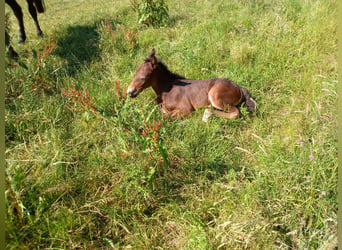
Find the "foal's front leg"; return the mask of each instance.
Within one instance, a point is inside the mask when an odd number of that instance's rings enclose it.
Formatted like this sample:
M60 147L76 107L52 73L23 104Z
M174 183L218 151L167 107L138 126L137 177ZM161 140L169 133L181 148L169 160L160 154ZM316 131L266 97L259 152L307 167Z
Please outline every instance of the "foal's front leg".
M189 116L194 109L193 109L191 105L185 105L178 107L176 107L172 105L167 105L159 100L158 100L160 104L162 113L163 113L163 117L167 118L182 119Z
M182 119L189 116L191 112L184 111L184 110L175 109L171 111L168 110L162 107L161 109L163 114L163 117L169 119Z

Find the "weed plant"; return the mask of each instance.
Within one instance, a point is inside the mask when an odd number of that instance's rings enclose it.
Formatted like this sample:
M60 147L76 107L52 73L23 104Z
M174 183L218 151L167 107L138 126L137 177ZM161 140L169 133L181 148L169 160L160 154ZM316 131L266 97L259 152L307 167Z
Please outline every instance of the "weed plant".
M165 1L169 9L169 16L175 20L172 26L156 27L139 25L130 1L89 1L86 5L78 0L65 2L50 0L46 2L48 13L38 16L46 38L40 41L35 39L35 29L23 7L28 40L24 46L13 45L26 69L16 61L6 58L5 80L6 88L5 112L6 134L6 249L108 249L275 249L332 249L337 243L337 72L336 1L296 0L268 1L209 1L203 0ZM155 101L155 94L148 88L136 99L129 99L125 93L138 65L143 61L153 46L157 54L172 71L193 79L227 77L248 89L259 105L256 117L243 116L235 121L213 117L205 124L201 120L204 109L197 110L189 119L179 120L164 119ZM11 36L18 29L12 19Z
M151 26L158 27L167 25L170 21L169 13L168 7L164 0L131 0L131 5L133 9L138 15L138 23L140 24L144 24L148 26Z

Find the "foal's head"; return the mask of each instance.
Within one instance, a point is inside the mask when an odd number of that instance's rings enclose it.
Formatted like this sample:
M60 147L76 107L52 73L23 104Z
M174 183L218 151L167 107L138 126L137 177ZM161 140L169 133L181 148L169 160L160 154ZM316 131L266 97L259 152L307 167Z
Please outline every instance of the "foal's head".
M155 49L152 49L152 50L148 56L143 63L139 66L137 70L134 78L129 86L126 93L132 97L135 97L141 92L152 85L153 80L151 77L152 73L153 73L157 66L157 60L155 56Z

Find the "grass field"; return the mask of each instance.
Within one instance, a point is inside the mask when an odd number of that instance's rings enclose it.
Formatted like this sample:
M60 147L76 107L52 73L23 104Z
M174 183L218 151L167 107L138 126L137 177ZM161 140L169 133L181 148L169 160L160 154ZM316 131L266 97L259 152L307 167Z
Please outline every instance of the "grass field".
M129 0L117 1L45 0L47 13L38 16L46 38L38 40L24 0L18 0L23 7L28 40L25 45L17 46L17 23L10 9L12 43L20 57L19 62L7 58L5 71L6 175L6 243L8 249L109 249L333 249L337 242L337 1L309 0L250 1L166 0L171 21L164 27L149 27L139 24ZM181 121L163 119L151 89L145 91L136 99L129 99L125 93L136 69L153 47L171 71L193 79L227 77L248 89L259 105L256 116L229 120L212 117L206 124L201 121L203 109L198 110L189 118Z

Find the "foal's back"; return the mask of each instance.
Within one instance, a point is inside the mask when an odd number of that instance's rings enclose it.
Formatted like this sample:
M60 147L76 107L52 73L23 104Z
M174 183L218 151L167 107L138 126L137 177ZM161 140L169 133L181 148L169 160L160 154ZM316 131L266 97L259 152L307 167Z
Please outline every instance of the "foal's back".
M212 79L205 79L201 80L185 79L175 81L171 90L167 93L162 98L165 103L165 107L169 110L178 109L185 111L182 113L186 113L193 111L198 108L207 106L214 103L216 108L223 109L225 105L237 105L241 100L241 94L238 85L232 81L228 79L224 78L214 78Z

